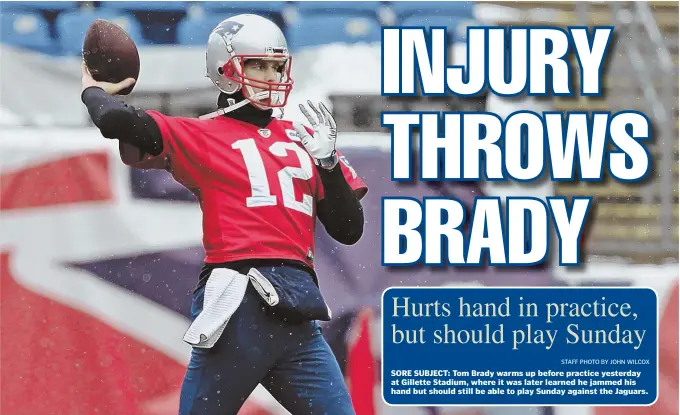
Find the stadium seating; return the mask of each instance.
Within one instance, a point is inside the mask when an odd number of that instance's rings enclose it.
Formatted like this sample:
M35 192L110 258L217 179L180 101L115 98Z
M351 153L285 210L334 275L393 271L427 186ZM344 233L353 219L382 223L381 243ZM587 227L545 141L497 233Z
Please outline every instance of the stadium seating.
M457 40L464 39L465 33L458 29L460 22L472 18L472 2L356 2L322 1L306 2L185 1L171 2L141 1L90 2L56 1L32 2L0 2L4 15L33 13L41 24L35 33L21 35L13 30L14 23L3 29L3 43L53 54L73 55L79 53L80 47L78 40L93 18L119 19L131 31L130 35L139 44L172 44L193 45L202 44L207 37L206 27L216 25L218 16L223 19L233 14L248 13L258 14L271 18L292 36L291 47L298 48L332 42L345 42L380 41L380 24L408 24L423 25L434 24L447 26L452 37ZM4 21L14 22L14 18L6 17ZM323 27L323 31L316 30Z
M28 1L24 1L12 2L4 1L0 3L3 12L18 10L42 12L51 12L68 10L72 10L78 7L78 2L74 1L38 1L34 2Z
M443 15L413 15L403 20L402 25L406 26L439 27L446 27L449 39L458 42L464 42L467 36L467 28L469 20L458 17Z
M380 42L382 34L381 27L377 20L364 17L347 18L343 16L321 15L315 15L302 18L289 26L287 31L289 46L293 50L298 50L302 48L313 46L336 43L343 43L350 44L362 42Z
M26 11L18 11L10 13L2 13L0 16L0 32L3 43L17 47L48 53L54 49L54 41L50 38L48 22L38 13Z
M101 9L95 10L84 9L76 11L63 13L58 16L56 22L56 30L61 47L63 53L67 55L80 55L85 34L88 28L93 21L98 18L109 20L119 25L125 29L137 45L143 45L148 43L142 35L142 31L140 23L132 16L121 12Z
M383 3L377 1L359 2L346 2L338 1L318 2L299 2L295 4L295 8L300 15L307 16L322 14L328 15L331 14L341 14L345 16L362 16L375 17L377 12Z
M470 19L474 17L473 10L475 2L445 2L420 1L416 2L392 2L391 7L400 19L415 15L437 15L454 16Z
M177 29L177 43L181 45L205 45L208 39L209 35L213 28L223 20L229 16L228 14L205 14L198 17L188 17L179 22Z
M257 1L253 2L239 1L230 1L226 2L222 1L217 1L213 2L209 1L207 2L195 3L209 13L236 14L244 13L265 14L280 14L287 5L283 2L263 2Z
M100 7L102 9L107 9L123 11L146 11L169 12L184 12L188 6L188 2L184 1L106 1L102 1Z

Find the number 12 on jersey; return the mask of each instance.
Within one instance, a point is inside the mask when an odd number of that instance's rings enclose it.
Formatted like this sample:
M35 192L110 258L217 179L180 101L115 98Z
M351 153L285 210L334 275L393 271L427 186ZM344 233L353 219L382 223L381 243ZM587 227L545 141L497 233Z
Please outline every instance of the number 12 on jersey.
M296 154L300 163L300 167L287 166L278 172L278 177L282 194L283 203L285 207L313 216L313 196L304 193L301 201L296 200L293 179L310 180L313 176L313 165L309 155L294 142L275 142L268 149L271 154L280 157L286 157L290 151ZM251 207L275 206L277 202L277 195L272 195L263 159L254 139L250 138L234 142L232 148L240 151L244 160L246 168L248 172L252 195L246 199L246 206Z

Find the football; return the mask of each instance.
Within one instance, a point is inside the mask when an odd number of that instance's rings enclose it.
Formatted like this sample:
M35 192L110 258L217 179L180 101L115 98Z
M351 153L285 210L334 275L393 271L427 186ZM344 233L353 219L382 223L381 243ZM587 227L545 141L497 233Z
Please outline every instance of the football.
M91 24L86 33L82 50L84 62L93 78L97 81L103 81L115 83L131 78L138 80L140 69L140 59L136 45L125 30L115 23L101 19L97 19ZM134 85L119 92L118 95L127 95L131 93Z

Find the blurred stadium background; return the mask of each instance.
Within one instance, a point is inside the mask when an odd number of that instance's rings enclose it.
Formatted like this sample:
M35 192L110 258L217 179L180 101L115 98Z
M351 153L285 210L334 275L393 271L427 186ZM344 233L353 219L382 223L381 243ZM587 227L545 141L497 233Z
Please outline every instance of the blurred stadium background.
M678 414L678 3L531 2L5 2L0 2L0 331L1 415L175 415L178 392L190 349L180 340L188 324L190 294L201 262L200 215L192 196L162 172L131 171L119 162L116 143L103 139L91 125L80 99L80 50L85 30L96 17L119 22L138 43L142 62L140 79L128 103L177 115L195 116L215 110L216 94L204 74L204 44L211 29L227 15L250 12L271 16L284 30L294 55L295 89L284 116L303 121L296 105L308 99L329 102L339 124L340 146L371 188L366 200L367 231L359 245L340 248L322 232L318 238L317 266L325 294L336 318L324 329L349 382L358 415L388 414L543 415ZM655 287L662 305L660 400L648 408L390 408L380 398L379 298L384 288L397 285L631 285ZM646 183L630 185L616 183L464 184L397 184L389 181L389 137L380 126L380 111L397 110L488 110L504 115L520 109L598 111L637 109L646 113L654 123L654 172ZM503 25L614 25L617 35L607 68L605 97L539 100L526 97L507 99L484 95L463 99L452 97L380 97L380 25L448 26L451 39L450 61L465 60L465 27L477 23ZM596 202L585 244L586 264L577 270L563 270L554 264L526 269L439 269L391 270L380 267L380 196L398 193L419 198L435 195L453 195L469 203L478 195L593 195ZM241 414L286 414L260 387L242 410Z

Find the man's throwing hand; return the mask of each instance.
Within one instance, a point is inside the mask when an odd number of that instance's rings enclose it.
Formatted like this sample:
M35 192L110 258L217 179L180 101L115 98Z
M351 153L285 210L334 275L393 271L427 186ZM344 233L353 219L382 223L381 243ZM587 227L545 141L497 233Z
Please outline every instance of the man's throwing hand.
M117 83L113 83L94 80L84 62L83 61L81 69L82 75L81 81L82 85L81 92L88 88L93 86L101 88L109 94L114 95L132 85L137 81L133 78L129 78Z
M301 123L294 122L293 125L303 145L307 151L315 160L319 166L329 170L334 168L338 162L338 157L336 153L337 126L331 113L323 103L319 103L320 110L316 108L310 100L306 102L318 117L313 117L302 103L299 106L300 110L307 119L314 130L314 136L310 135L305 127Z

